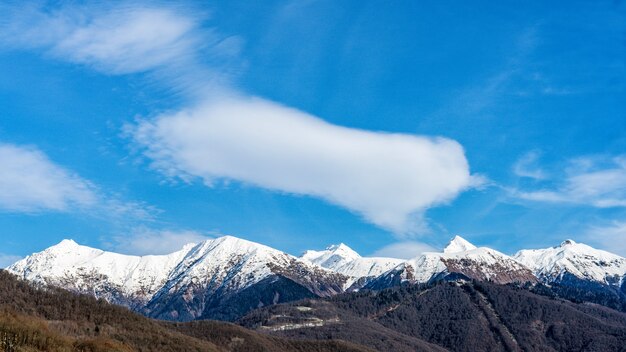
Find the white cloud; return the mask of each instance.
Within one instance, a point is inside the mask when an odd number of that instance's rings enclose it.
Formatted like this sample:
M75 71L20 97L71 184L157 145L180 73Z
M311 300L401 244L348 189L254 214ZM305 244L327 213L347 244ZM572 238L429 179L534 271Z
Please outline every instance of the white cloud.
M52 161L42 152L35 147L0 143L0 211L26 213L37 213L45 211L78 212L92 216L112 220L142 221L151 220L159 210L154 207L144 203L123 200L121 196L103 192L91 182Z
M436 248L424 243L415 241L404 241L402 242L396 242L381 248L372 253L372 256L381 257L385 257L405 259L409 259L414 258L425 252L437 252Z
M332 125L311 115L263 99L241 98L247 94L233 94L227 99L217 99L216 92L229 91L215 72L227 71L232 65L215 66L238 55L239 38L226 38L209 29L202 27L198 16L179 7L156 6L146 7L133 4L119 7L95 6L77 6L51 11L36 7L10 7L1 25L3 42L19 47L41 50L55 57L69 62L86 65L109 74L147 72L155 74L172 88L181 89L197 102L197 106L138 123L131 132L134 139L153 161L153 166L168 175L186 178L199 177L209 186L220 180L234 180L277 191L320 198L360 214L368 221L399 234L423 233L427 227L422 219L425 209L450 201L461 191L479 184L481 178L471 176L462 147L456 142L445 138L371 132Z
M615 221L606 226L594 226L590 228L584 236L589 243L596 245L600 248L610 252L618 254L622 256L626 256L626 222L620 221Z
M543 202L583 204L599 208L626 207L626 155L612 158L604 157L591 157L572 159L565 170L560 182L557 181L557 185L551 188L532 191L513 190L512 194L516 197L527 200Z
M53 58L90 67L107 74L149 73L151 77L166 85L167 89L174 89L192 95L202 91L223 89L240 67L238 56L241 46L241 38L234 36L225 36L210 28L203 28L202 21L207 14L179 4L154 6L130 2L125 4L102 3L65 6L52 10L36 5L0 5L0 42L5 47L38 50Z
M0 253L0 268L4 269L5 268L18 261L22 259L22 257L20 256L13 255Z
M174 61L183 59L192 52L189 48L197 44L188 36L195 24L187 17L177 16L168 11L157 9L133 9L133 11L116 11L96 18L91 22L74 28L56 42L51 49L51 53L77 63L93 65L98 68L115 73L124 73L145 71Z
M43 210L65 211L74 206L83 207L94 205L97 198L92 185L87 181L50 161L45 154L34 148L7 144L0 144L0 159L2 164L0 168L0 209L18 212L33 212Z
M518 160L513 166L513 170L515 174L521 177L525 177L540 180L547 178L548 176L545 171L540 168L537 164L540 155L538 151L532 151L527 153Z
M37 7L15 8L4 8L13 18L4 24L2 40L15 45L45 49L54 56L71 62L90 65L102 71L120 74L124 73L141 72L188 59L200 44L192 33L197 24L191 16L180 16L175 11L164 8L150 8L131 6L122 6L115 8L93 7L85 7L62 8L55 11L45 11Z
M111 242L104 244L109 248L117 252L136 255L168 254L179 250L187 244L194 243L199 243L214 237L197 231L185 230L176 231L170 230L155 230L142 227L135 229L129 234L113 236Z
M375 132L337 126L300 111L258 98L230 98L212 101L196 108L159 116L152 120L145 120L128 128L135 141L145 149L145 155L151 159L155 168L170 176L199 177L209 186L222 179L238 181L282 192L317 197L361 214L370 222L398 233L411 233L423 211L429 207L447 202L472 185L473 181L462 146L450 139Z

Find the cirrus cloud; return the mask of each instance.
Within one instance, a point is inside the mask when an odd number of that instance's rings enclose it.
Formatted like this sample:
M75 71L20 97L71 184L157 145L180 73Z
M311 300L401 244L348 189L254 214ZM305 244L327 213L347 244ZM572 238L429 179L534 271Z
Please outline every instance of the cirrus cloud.
M374 252L371 256L378 257L386 257L404 259L411 259L416 257L420 255L425 252L437 252L436 248L433 247L425 243L414 241L403 241L401 242L392 243L379 249Z
M68 169L54 162L43 152L33 146L16 145L7 143L0 143L0 202L0 211L6 212L38 214L44 212L80 212L95 218L105 218L109 220L142 221L151 221L159 209L142 202L130 201L124 199L119 195L104 192L94 184Z
M114 3L64 5L51 10L40 4L30 4L19 6L0 3L0 41L5 48L36 50L56 59L89 67L106 74L118 75L146 73L169 88L191 95L227 84L230 75L238 69L237 57L241 44L240 37L219 35L213 28L203 28L203 20L206 14L199 13L188 6L179 4L174 5L156 4L148 5L135 2L128 2L124 4Z
M121 253L136 255L150 255L169 254L181 249L186 245L199 243L215 237L206 234L191 230L157 230L141 227L133 230L126 234L113 236L111 241L106 241L105 246Z
M87 181L50 161L46 155L34 147L28 147L9 144L0 144L0 159L2 163L0 170L0 209L18 212L32 212L44 210L64 211L73 206L83 207L92 205L96 202L97 196L92 185Z
M9 266L22 259L24 257L15 255L0 253L0 269L3 269Z
M540 155L539 151L535 150L527 153L520 158L513 166L513 171L517 176L529 178L539 180L546 179L548 176L545 171L544 171L536 165Z
M610 252L616 253L622 256L626 256L626 221L614 221L610 223L600 226L592 226L588 228L587 232L583 234L583 237L591 243L598 245L601 248Z
M569 160L568 164L560 178L556 181L554 186L536 190L512 190L512 195L521 199L539 202L558 203L566 203L586 205L598 208L626 207L626 155L613 157L605 156L582 157Z
M5 45L21 48L41 49L51 56L74 63L88 65L106 73L121 74L146 71L187 59L194 52L193 48L200 45L199 39L193 35L193 30L197 25L196 20L189 16L179 16L175 11L165 8L129 5L113 7L103 6L82 6L62 7L52 10L32 4L25 6L17 6L3 5L0 9L5 13L0 24L3 33L0 37Z

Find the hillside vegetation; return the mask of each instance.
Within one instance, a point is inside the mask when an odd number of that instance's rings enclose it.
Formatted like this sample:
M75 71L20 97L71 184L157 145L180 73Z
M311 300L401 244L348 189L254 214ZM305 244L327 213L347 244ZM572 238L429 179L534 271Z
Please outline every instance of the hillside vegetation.
M430 348L434 345L454 351L626 351L626 314L594 304L577 304L556 298L539 295L520 287L499 285L486 282L449 282L429 285L414 285L383 290L378 292L368 291L340 295L329 299L307 300L265 308L252 312L240 321L242 325L278 336L319 339L326 338L342 339L367 345L382 351L414 351Z
M177 352L221 352L230 351L235 352L276 351L292 352L307 351L330 352L338 351L353 352L372 351L364 347L340 341L295 341L262 335L232 324L213 322L178 324L160 322L146 318L121 307L112 305L104 301L58 289L38 289L4 271L0 271L0 351L11 352L45 351L50 352L78 351L85 352L119 352L142 351Z

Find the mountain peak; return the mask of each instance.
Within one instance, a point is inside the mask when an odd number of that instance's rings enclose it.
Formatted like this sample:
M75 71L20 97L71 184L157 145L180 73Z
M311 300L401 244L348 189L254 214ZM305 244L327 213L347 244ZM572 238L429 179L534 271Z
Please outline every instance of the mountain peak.
M210 239L203 242L210 246L219 246L231 248L234 250L248 248L266 248L267 246L261 244L256 242L251 241L237 237L229 235L223 235L225 236L218 237L214 239Z
M72 239L63 239L62 241L52 247L72 247L79 246L79 244Z
M558 246L542 249L522 250L517 253L514 258L534 271L536 276L547 282L557 282L562 279L565 273L570 274L580 279L595 281L603 284L610 285L624 279L615 279L626 277L626 259L615 254L591 247L583 243L578 243L569 239L564 241Z
M336 244L328 246L326 249L326 251L339 255L343 257L353 258L357 258L361 256L355 251L343 243L339 243L341 244Z
M444 248L444 253L453 253L462 252L478 248L463 238L457 235L449 242L449 244Z
M89 255L102 253L104 251L97 249L79 244L71 239L63 239L62 241L52 246L47 248L44 252L53 253L81 253L85 255L89 254Z

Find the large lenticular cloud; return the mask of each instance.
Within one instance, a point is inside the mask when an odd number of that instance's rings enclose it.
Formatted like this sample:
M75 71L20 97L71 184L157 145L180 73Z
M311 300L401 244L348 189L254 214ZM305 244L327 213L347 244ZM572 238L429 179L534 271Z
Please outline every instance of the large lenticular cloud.
M131 132L135 141L144 148L146 157L152 159L154 167L169 175L185 177L200 177L208 186L221 179L235 180L273 190L320 198L360 214L370 222L400 234L409 234L417 231L423 211L429 207L450 200L463 190L471 186L472 179L463 149L458 143L450 139L375 132L337 126L300 111L258 98L238 98L211 100L197 107L143 121L132 127Z
M129 128L133 139L152 162L153 167L170 176L199 178L210 187L217 180L233 180L281 192L316 197L358 213L370 222L399 234L422 233L426 225L422 218L426 209L453 199L458 193L471 186L473 180L462 148L457 142L445 138L375 132L337 126L300 111L240 92L219 75L229 71L226 63L238 54L236 42L223 38L214 30L200 26L202 21L189 11L178 7L130 5L124 6L72 7L66 11L51 13L38 7L17 8L0 6L11 20L0 21L0 41L13 46L42 51L58 59L87 66L108 74L152 73L167 87L180 92L193 104L189 108L142 121ZM202 59L208 52L213 59L208 62ZM218 93L230 95L227 99L217 98Z

